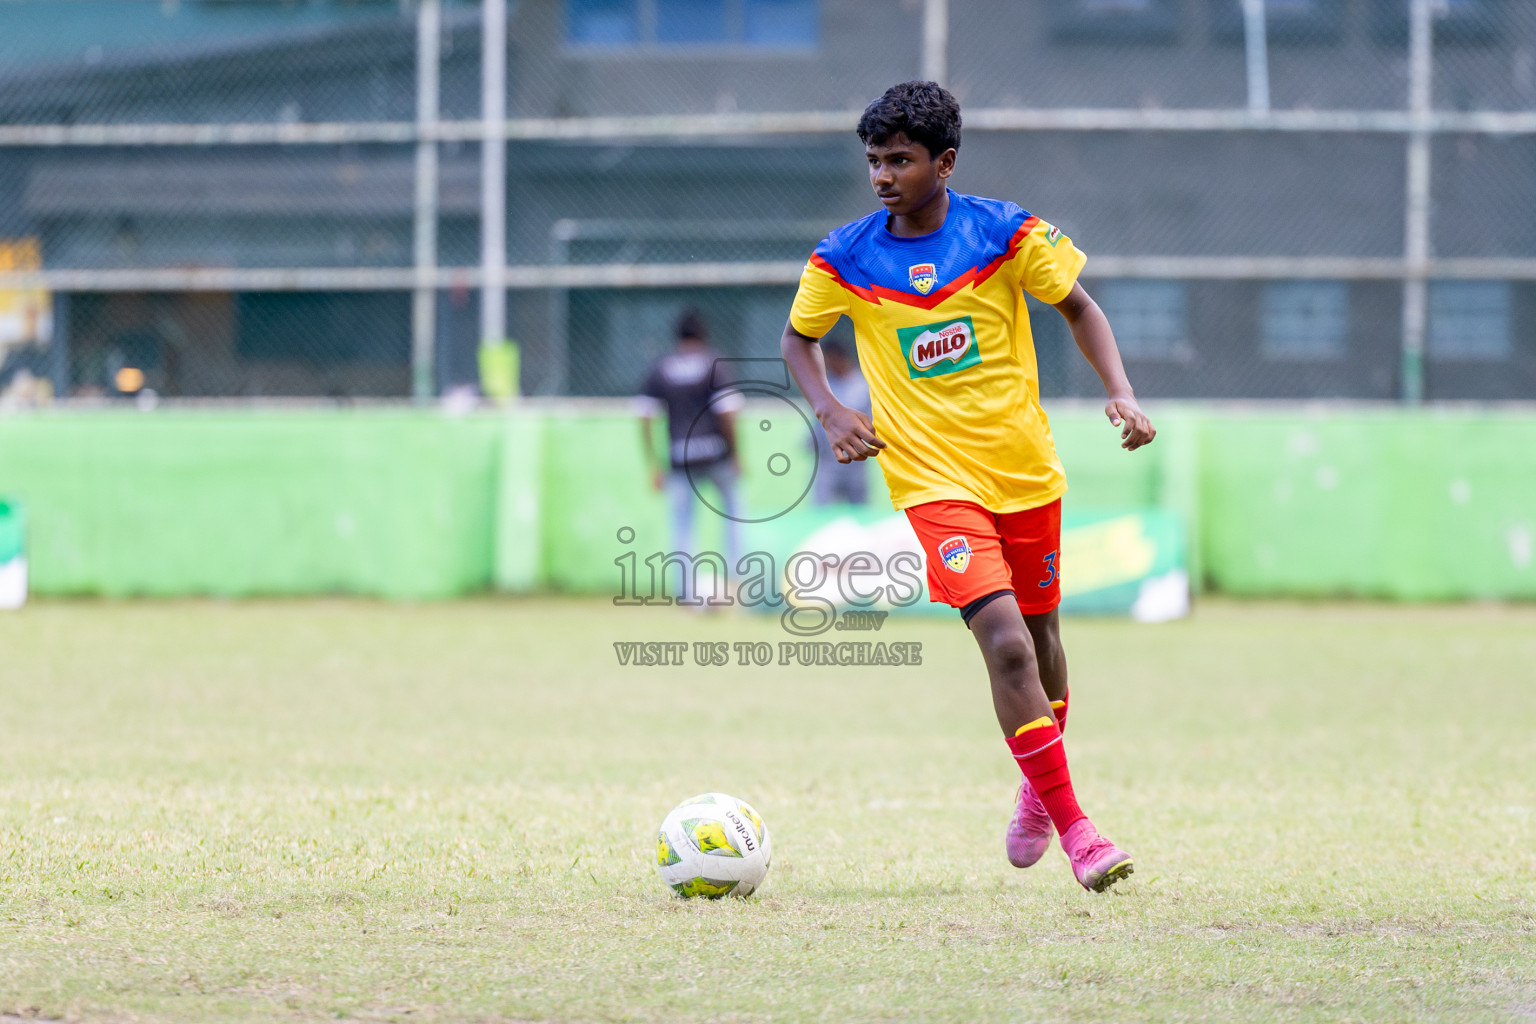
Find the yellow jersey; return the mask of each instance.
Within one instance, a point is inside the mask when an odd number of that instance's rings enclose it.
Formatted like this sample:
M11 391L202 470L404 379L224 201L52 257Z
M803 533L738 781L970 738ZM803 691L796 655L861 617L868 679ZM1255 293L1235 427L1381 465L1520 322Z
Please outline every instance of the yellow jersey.
M910 238L890 233L883 210L837 229L819 244L804 269L789 320L795 332L819 339L845 314L852 319L861 366L869 384L876 432L888 445L878 458L896 509L939 500L971 501L997 514L1047 505L1066 492L1066 481L1039 397L1038 371L1024 294L1051 305L1067 298L1087 258L1061 231L1013 203L951 193L944 226L932 233Z

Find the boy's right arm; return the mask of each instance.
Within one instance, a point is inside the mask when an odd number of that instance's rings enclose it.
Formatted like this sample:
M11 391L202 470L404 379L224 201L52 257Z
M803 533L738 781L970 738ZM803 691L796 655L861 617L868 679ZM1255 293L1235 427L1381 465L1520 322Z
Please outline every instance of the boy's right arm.
M1105 315L1079 282L1074 284L1068 296L1054 305L1065 319L1079 348L1101 378L1109 399L1104 411L1113 425L1122 428L1122 448L1134 450L1152 441L1156 435L1156 430L1137 402L1125 371L1111 328Z
M825 431L834 454L841 464L876 456L887 445L877 437L871 419L860 411L848 408L838 401L832 393L826 374L825 364L818 340L801 334L787 323L781 339L781 353L791 373Z

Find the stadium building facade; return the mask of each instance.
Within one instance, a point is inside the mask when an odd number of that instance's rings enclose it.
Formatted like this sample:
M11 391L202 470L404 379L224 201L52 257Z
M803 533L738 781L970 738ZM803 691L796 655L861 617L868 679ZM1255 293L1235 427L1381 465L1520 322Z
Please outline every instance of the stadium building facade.
M1402 393L1407 136L1391 119L1410 103L1407 0L1270 0L1263 109L1255 110L1251 41L1237 0L950 0L942 73L970 115L955 188L1014 200L1059 225L1091 255L1084 280L1108 311L1141 394L1160 397L1397 399ZM527 0L509 5L508 116L536 127L507 147L507 263L519 267L698 266L697 283L674 271L661 287L583 287L557 275L510 293L508 332L523 343L522 386L529 394L630 394L684 307L700 307L724 353L773 356L793 289L793 268L827 230L873 208L858 143L846 125L831 131L806 112L853 112L893 82L932 71L931 3L895 0ZM14 140L0 148L0 237L40 240L46 270L407 268L413 263L414 140L368 140L328 144L162 144L150 136L107 144ZM413 123L416 119L417 23L414 6L391 0L294 4L29 2L0 12L0 126ZM132 363L161 394L177 396L408 396L412 382L409 290L113 290L86 278L55 291L56 325L49 344L11 344L0 386L24 364L67 395L115 394L116 371ZM1461 263L1427 276L1424 391L1430 399L1522 399L1536 395L1536 217L1536 131L1438 130L1430 136L1429 257ZM1435 112L1536 112L1536 11L1496 0L1437 5L1430 105ZM479 142L463 137L438 144L437 266L473 268L479 260ZM479 5L443 5L439 118L474 120L480 106ZM476 380L477 296L468 276L441 289L436 307L435 389ZM1046 396L1094 396L1098 384L1048 310L1036 330ZM1333 122L1275 119L1268 114L1337 112ZM772 132L734 115L785 114ZM643 138L622 126L643 118L658 126ZM1224 127L1198 113L1247 113Z

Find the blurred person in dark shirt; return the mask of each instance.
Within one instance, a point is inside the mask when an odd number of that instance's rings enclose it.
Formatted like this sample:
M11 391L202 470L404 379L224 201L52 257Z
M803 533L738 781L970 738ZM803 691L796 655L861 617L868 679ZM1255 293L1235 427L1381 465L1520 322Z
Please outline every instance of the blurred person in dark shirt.
M824 339L821 344L830 388L833 394L844 406L872 416L871 399L868 385L847 345L837 339ZM817 505L827 505L839 502L861 505L865 503L868 492L868 463L864 461L839 462L834 458L822 458L818 462L813 498ZM830 451L824 428L818 428L822 440Z
M676 551L698 555L693 546L695 488L709 482L720 492L719 509L725 510L725 561L729 571L741 553L739 522L741 510L737 483L741 471L737 454L735 413L745 404L718 352L710 347L707 329L700 313L690 310L678 320L675 348L652 363L640 392L642 439L656 489L668 493L673 546ZM664 467L656 461L652 430L654 418L666 414L668 435L668 464ZM683 592L692 597L692 581L685 581Z

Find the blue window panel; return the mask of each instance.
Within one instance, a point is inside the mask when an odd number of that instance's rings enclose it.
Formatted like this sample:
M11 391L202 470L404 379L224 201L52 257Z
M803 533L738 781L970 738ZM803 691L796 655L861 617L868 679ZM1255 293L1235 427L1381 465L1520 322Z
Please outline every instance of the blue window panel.
M633 45L639 43L639 0L567 0L567 38L573 44L597 46L616 46Z
M660 44L723 44L733 42L727 0L656 0L656 42Z
M814 48L818 42L819 34L817 0L743 0L744 43L749 46L797 48Z
M1511 288L1507 281L1436 281L1429 284L1428 354L1432 358L1444 360L1497 361L1508 359L1512 353L1511 324Z
M1271 43L1315 44L1336 41L1341 34L1344 18L1345 0L1264 0L1266 19L1266 36ZM1246 32L1242 4L1233 0L1207 0L1210 8L1209 21L1214 36L1224 42L1239 44L1245 42Z
M1138 280L1111 280L1094 289L1096 299L1109 321L1122 355L1127 359L1173 361L1185 361L1194 355L1189 339L1186 284L1180 281Z
M1431 5L1436 43L1443 41L1466 41L1489 42L1498 40L1505 31L1506 10L1524 8L1530 0L1507 2L1501 0L1432 0ZM1407 39L1411 0L1374 0L1373 18L1378 38L1384 41L1399 42Z
M1261 353L1268 359L1282 361L1335 360L1346 355L1349 323L1349 300L1347 284L1337 281L1280 281L1267 284L1264 290L1261 313Z
M1178 38L1180 5L1176 0L1048 0L1048 11L1052 32L1059 39L1076 41L1117 42L1167 41Z
M335 367L361 363L404 365L410 360L409 298L403 293L368 292L338 293L307 292L269 293L242 293L236 296L237 352L242 359L259 362L300 360L318 367Z

